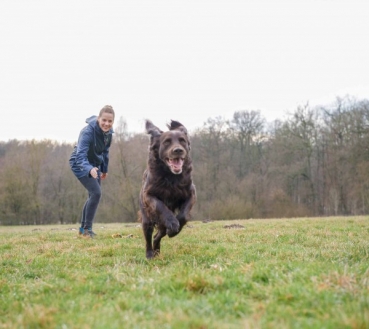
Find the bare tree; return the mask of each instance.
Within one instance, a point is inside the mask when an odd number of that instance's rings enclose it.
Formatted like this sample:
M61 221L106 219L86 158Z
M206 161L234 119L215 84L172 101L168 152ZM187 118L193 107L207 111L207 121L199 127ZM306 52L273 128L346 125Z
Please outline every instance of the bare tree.
M238 176L243 177L253 169L253 166L258 163L260 154L260 142L264 137L263 128L264 130L265 119L261 117L260 111L238 111L234 113L233 118L229 123L230 130L233 132L233 136L237 142L239 150L238 161Z

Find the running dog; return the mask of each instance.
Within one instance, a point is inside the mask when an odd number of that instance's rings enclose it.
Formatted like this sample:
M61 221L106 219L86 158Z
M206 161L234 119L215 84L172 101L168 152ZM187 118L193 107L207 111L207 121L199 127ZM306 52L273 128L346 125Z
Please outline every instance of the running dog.
M143 175L142 186L139 197L139 205L140 207L139 216L142 223L143 232L146 242L146 258L151 259L160 253L160 243L162 238L167 235L171 238L178 234L186 223L190 218L190 212L196 201L196 190L192 180L192 161L190 155L190 141L187 130L180 122L172 120L167 126L169 130L164 132L157 127L150 121L146 120L146 131L150 136L149 153L147 167ZM158 231L153 238L154 227Z

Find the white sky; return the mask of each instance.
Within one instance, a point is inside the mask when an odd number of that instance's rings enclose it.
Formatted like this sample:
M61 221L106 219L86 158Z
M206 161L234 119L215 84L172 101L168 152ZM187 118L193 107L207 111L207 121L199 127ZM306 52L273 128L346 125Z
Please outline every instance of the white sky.
M147 0L65 0L61 1L39 0L0 0L0 112L3 123L0 130L0 140L46 138L70 142L75 142L86 118L97 113L106 104L112 105L116 112L116 123L120 117L125 117L130 131L144 132L144 118L150 119L161 128L171 119L180 121L191 130L202 125L210 117L221 116L229 120L236 110L259 110L268 121L283 117L298 106L306 103L323 105L347 94L361 98L369 98L369 2L365 0L238 0L202 0Z

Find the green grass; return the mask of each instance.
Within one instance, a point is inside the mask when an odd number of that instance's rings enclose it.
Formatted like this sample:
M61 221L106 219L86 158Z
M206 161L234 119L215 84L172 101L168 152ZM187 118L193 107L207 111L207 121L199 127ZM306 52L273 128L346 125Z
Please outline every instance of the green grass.
M77 226L0 227L0 328L169 328L336 328L369 328L369 221L367 217L222 221L206 223L193 221L174 239L162 239L162 254L152 261L145 260L144 241L140 226L134 224L95 224L94 229L98 236L94 241L77 238ZM233 224L241 224L244 228L223 228ZM112 238L115 233L123 234L123 238Z

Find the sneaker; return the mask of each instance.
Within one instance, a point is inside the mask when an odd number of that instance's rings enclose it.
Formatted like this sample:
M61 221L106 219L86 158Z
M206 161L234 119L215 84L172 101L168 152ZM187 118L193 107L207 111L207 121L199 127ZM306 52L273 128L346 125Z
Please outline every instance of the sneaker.
M83 235L84 233L84 229L85 228L81 227L79 229L79 235Z
M93 232L92 229L88 229L84 231L83 236L83 237L90 238L94 238L96 235L97 234Z

